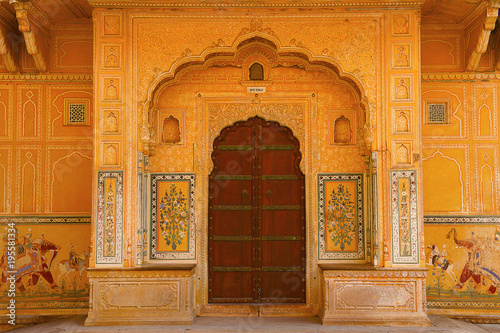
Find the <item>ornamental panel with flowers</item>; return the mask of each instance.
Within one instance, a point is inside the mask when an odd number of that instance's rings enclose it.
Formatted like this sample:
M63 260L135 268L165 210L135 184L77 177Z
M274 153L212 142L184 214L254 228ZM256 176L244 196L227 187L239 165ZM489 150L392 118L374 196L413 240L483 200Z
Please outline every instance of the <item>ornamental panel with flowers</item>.
M319 234L319 259L358 260L365 260L364 228L363 203L363 174L319 174L318 176Z
M150 259L155 260L184 259L195 259L195 224L194 198L195 174L151 174L151 225L150 230L151 240Z

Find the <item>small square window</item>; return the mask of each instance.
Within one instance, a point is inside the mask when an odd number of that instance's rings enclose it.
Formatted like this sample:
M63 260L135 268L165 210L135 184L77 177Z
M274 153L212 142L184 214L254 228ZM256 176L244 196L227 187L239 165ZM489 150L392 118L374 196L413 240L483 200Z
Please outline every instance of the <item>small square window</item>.
M71 124L84 124L87 122L85 121L86 115L86 105L84 104L69 104L69 111L68 109L69 114L68 123Z
M86 126L90 125L90 115L89 111L90 101L89 99L77 98L66 98L65 101L64 112L64 125L69 126Z
M427 113L427 123L432 124L446 124L447 122L446 109L446 103L436 103L430 104L431 103L427 104L428 108Z

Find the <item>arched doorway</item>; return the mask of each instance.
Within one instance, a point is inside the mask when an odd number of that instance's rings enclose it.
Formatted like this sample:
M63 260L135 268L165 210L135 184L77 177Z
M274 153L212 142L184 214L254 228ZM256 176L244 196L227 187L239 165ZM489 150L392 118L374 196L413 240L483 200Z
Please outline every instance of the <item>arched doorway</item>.
M276 122L267 121L257 116L225 128L214 142L212 157L214 168L209 178L209 303L305 303L305 272L306 264L305 247L305 183L304 176L299 167L301 156L299 149L299 142L290 130Z

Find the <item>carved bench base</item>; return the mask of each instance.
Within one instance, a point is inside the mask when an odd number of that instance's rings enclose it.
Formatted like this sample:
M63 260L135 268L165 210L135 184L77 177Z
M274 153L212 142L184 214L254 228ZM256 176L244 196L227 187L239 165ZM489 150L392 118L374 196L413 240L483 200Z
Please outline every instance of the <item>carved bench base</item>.
M322 301L320 315L323 324L342 325L399 325L426 326L430 325L426 312L425 297L426 269L396 269L392 268L378 269L372 268L363 270L330 268L321 266L321 293Z
M131 269L88 269L88 275L91 286L90 307L88 317L85 322L86 326L103 325L166 325L170 324L181 325L192 324L195 314L193 303L193 297L194 283L193 279L194 269L190 268L180 269Z

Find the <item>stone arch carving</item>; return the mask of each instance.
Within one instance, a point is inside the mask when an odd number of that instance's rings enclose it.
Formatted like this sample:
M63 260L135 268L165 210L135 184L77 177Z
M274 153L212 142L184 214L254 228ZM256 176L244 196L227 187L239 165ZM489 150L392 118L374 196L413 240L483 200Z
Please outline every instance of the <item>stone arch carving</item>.
M397 164L408 164L410 163L410 159L409 150L404 144L401 144L397 149Z
M142 142L144 154L154 154L155 136L154 115L157 109L155 98L164 87L175 81L177 74L186 68L196 66L205 68L217 65L234 65L239 62L237 56L241 49L254 42L266 46L285 61L280 65L287 66L297 66L306 70L310 67L321 67L329 70L340 79L349 82L358 92L361 107L365 112L366 116L365 135L365 145L370 146L374 139L375 126L373 122L375 104L367 100L364 86L355 75L344 71L341 65L332 58L322 55L316 55L306 48L296 45L284 47L273 32L254 26L250 29L244 30L235 40L231 46L215 46L204 51L199 56L187 55L172 64L169 71L158 74L150 84L143 102L139 103L139 111L141 115L140 138Z
M108 165L117 165L118 163L117 150L115 146L113 145L109 145L105 150L105 164Z
M400 112L396 122L396 131L399 132L408 132L409 130L409 121L407 116L405 112L403 111L401 112Z
M343 144L347 144L351 143L352 137L350 120L343 115L342 115L336 119L334 123L334 142L337 143Z
M105 132L110 132L110 133L114 132L118 132L118 124L117 119L113 112L110 112L107 117L105 123Z
M172 115L171 115L163 120L162 129L162 134L161 139L162 143L168 143L172 144L179 143L181 139L180 132L180 127L179 120Z

